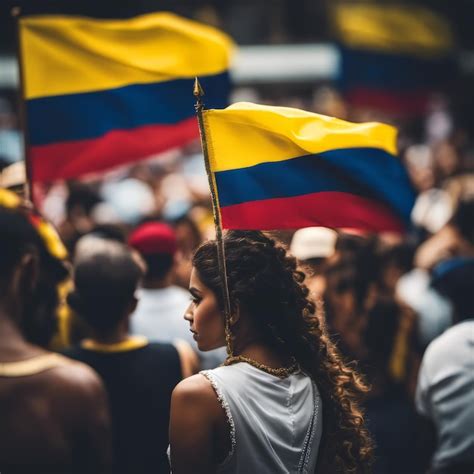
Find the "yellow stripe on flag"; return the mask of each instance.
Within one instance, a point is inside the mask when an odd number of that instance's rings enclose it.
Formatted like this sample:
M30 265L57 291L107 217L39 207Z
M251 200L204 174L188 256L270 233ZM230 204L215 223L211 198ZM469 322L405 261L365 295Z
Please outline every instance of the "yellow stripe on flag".
M291 108L268 106L249 103L236 103L223 110L204 110L204 120L211 170L216 172L248 167L267 162L276 162L335 149L369 147L382 149L393 155L397 155L396 140L397 129L388 125L377 123L351 123L339 119Z
M453 47L454 40L450 27L444 19L430 10L419 6L411 5L381 5L361 3L343 3L335 6L333 11L336 33L343 45L353 48L366 49L402 54L416 54L426 56L445 54Z
M160 12L124 20L106 20L67 16L40 16L24 17L20 19L21 58L24 77L25 99L42 97L102 90L140 83L149 83L221 73L228 69L233 45L232 40L219 30L173 14Z

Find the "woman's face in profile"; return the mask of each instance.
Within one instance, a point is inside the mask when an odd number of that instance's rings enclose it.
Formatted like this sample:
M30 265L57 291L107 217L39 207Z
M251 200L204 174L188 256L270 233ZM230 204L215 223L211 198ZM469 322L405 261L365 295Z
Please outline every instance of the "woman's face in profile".
M207 287L201 281L195 268L193 267L191 274L189 290L190 291L192 300L184 316L186 320L190 323L190 329L197 343L199 350L204 351L212 350L226 345L224 317L218 306L216 295Z

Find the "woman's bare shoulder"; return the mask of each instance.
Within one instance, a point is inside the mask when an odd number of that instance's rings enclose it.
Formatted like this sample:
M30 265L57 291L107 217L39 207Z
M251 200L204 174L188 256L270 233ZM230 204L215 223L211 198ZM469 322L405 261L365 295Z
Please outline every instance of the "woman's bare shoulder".
M172 395L170 425L171 462L173 472L180 474L190 472L201 473L216 472L213 458L213 441L216 431L225 421L223 414L215 393L210 383L205 376L198 374L182 380L175 388Z
M197 403L202 406L210 406L217 405L217 398L214 390L208 379L203 374L196 374L181 381L175 388L172 396L173 402L181 404L193 403L194 407Z

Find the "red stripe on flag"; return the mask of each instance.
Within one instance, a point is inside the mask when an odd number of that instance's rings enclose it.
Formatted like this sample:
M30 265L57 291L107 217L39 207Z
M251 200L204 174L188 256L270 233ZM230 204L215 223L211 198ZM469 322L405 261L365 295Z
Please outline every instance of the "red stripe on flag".
M196 118L192 117L176 124L170 125L151 125L125 130L115 130L95 139L64 142L30 147L30 156L32 167L33 181L49 181L75 178L85 174L104 170L131 162L135 162L173 147L179 146L199 137L199 132Z
M221 209L223 228L230 229L257 229L261 230L294 229L313 226L322 226L336 228L351 228L374 232L391 232L402 233L405 229L403 224L385 205L375 201L355 195L341 192L319 192L311 194L288 198L279 198L247 202L241 204L226 206Z
M428 106L430 96L430 92L425 90L411 91L396 91L380 90L369 88L361 88L357 87L350 90L346 95L347 100L352 106L356 106L375 109L402 116L414 116L426 113Z

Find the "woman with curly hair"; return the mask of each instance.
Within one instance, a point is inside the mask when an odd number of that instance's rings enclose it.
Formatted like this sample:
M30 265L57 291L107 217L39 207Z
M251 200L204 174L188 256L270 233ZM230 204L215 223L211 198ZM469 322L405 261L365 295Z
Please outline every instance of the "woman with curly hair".
M363 473L370 471L372 444L363 422L363 416L357 401L367 390L363 382L355 372L346 366L325 332L324 325L317 315L315 305L308 297L309 291L303 283L304 274L297 270L296 260L286 254L285 250L263 234L255 231L232 231L227 233L224 242L231 310L230 318L224 318L223 284L218 269L217 242L209 241L200 246L194 255L190 286L192 301L185 315L200 350L207 351L227 344L229 356L222 367L200 373L181 382L173 391L170 423L171 465L174 474L193 473Z

